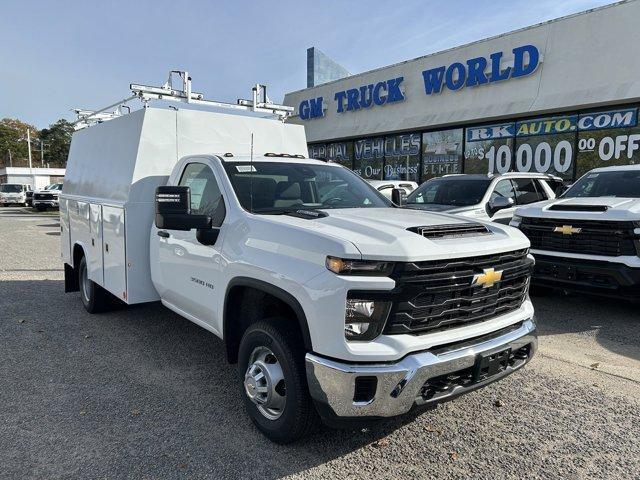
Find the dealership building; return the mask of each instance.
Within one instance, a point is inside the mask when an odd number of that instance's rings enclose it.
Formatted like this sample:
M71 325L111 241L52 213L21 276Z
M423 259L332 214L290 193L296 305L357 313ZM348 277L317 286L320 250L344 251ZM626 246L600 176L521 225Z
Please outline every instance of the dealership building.
M550 173L571 181L594 167L640 163L640 127L637 122L640 96L640 0L630 0L572 15L473 43L286 94L284 103L296 109L291 121L305 126L310 156L340 162L368 179L392 179L422 181L432 177L457 173L504 173L510 171ZM323 68L317 57L312 68ZM310 86L314 72L308 72Z

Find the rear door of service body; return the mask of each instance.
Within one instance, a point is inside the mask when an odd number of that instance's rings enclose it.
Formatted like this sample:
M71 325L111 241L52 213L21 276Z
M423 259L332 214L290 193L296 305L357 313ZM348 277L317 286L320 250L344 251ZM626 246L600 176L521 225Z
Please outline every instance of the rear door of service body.
M158 228L153 227L156 232L151 239L157 249L157 255L151 255L159 261L156 266L159 276L157 280L162 298L185 313L206 324L216 331L219 331L215 306L217 296L224 293L219 282L223 262L220 254L225 226L223 222L216 245L203 245L196 238L196 230L184 231L162 229L170 236L164 237L157 235ZM191 213L212 216L223 197L220 188L220 184L209 159L192 158L182 167L178 177L177 185L190 187Z

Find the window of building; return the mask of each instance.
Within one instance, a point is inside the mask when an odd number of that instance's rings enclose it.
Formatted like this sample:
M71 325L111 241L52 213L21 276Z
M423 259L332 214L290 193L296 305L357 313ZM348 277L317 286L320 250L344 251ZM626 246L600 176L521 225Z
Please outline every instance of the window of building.
M578 121L579 130L577 146L576 177L580 177L589 170L600 167L616 165L640 164L640 127L638 127L638 108L627 108L618 110L593 112L581 114Z
M516 147L515 154L509 167L500 159L496 159L496 171L501 174L507 171L530 172L536 172L556 175L569 180L573 177L575 147L578 115L563 116L549 117L516 122Z
M385 138L385 152L383 178L386 180L405 180L418 182L420 174L420 134L405 134Z
M371 138L354 141L354 163L353 170L366 180L383 180L383 168L385 152L385 142L383 137L378 138Z
M462 173L463 141L463 129L456 129L430 132L424 133L422 137L422 181L447 174L451 174Z
M504 123L504 124L473 126L465 128L464 173L485 174L494 173L498 172L497 163L502 171L510 171L515 132L515 123Z

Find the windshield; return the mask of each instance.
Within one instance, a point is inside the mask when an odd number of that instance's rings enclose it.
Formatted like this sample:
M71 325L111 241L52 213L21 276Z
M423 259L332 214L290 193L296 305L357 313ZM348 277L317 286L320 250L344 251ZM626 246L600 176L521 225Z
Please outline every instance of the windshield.
M22 185L18 184L4 184L0 185L0 192L3 193L21 193L22 191Z
M275 214L298 210L374 207L387 207L392 205L371 186L350 170L334 165L305 164L289 162L259 162L251 163L227 162L224 166L242 206L247 210L256 213Z
M60 183L56 184L52 184L44 188L47 190L61 190L62 188L62 184L58 184Z
M431 179L424 183L407 197L407 204L412 205L425 205L429 204L459 206L468 206L480 203L488 188L491 182L490 179L477 178L475 179L456 177L444 177Z
M601 197L606 196L615 197L640 198L640 170L621 170L617 171L609 171L588 173L579 179L563 196L563 198L586 197Z

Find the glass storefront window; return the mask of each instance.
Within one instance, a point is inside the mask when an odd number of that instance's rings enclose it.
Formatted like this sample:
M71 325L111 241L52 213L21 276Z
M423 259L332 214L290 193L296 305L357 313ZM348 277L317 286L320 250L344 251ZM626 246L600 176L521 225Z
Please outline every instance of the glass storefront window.
M353 170L366 180L383 180L383 166L385 146L384 138L370 138L354 141L354 163Z
M391 136L385 138L385 155L383 176L385 180L405 180L418 182L420 173L420 134L407 134L403 135Z
M600 167L619 165L640 164L640 128L637 123L638 112L637 108L601 112L593 112L581 114L578 121L579 130L577 143L576 178L580 177L589 170Z
M421 181L447 174L454 174L462 172L462 167L463 129L455 129L423 133L422 140L423 160Z
M309 158L332 161L351 169L353 168L353 142L334 142L327 144L316 144L308 146Z
M512 159L511 168L505 170L505 165L500 158L496 158L496 171L500 173L511 170L521 172L536 172L556 175L568 180L573 177L573 172L577 125L578 115L550 117L516 122L516 146L515 155Z
M515 130L515 123L506 123L493 125L466 127L465 132L464 173L475 174L497 173L496 162L497 159L502 170L507 171L511 168L511 161L514 142Z

